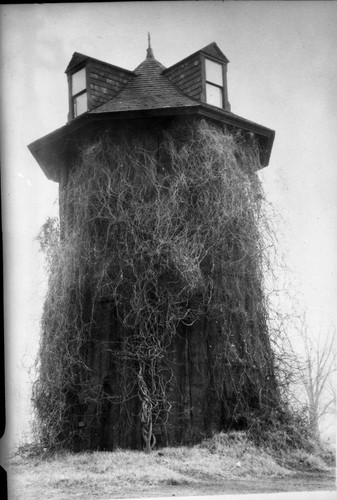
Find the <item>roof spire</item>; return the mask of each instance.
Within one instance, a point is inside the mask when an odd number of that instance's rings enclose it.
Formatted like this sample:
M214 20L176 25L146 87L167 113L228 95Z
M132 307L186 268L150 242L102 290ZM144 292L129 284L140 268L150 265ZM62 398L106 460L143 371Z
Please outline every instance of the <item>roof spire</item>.
M151 36L149 32L148 33L148 42L147 55L146 59L154 59L154 56L153 51L151 45Z

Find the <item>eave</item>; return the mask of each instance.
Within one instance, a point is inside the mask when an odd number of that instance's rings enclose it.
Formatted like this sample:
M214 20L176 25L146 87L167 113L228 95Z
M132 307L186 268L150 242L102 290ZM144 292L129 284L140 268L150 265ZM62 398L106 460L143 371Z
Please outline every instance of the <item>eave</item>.
M227 57L225 55L219 48L215 42L212 43L193 53L189 55L188 56L167 68L164 69L163 74L165 74L178 66L179 66L194 58L197 54L202 54L206 56L215 57L214 50L217 52L217 56L218 60L220 55L220 60L227 64L229 61Z
M117 112L95 113L89 113L84 114L65 125L28 145L30 151L38 163L48 179L57 182L60 180L60 171L66 160L68 151L71 151L77 142L79 134L88 132L94 123L103 122L111 123L112 121L125 120L129 120L137 118L147 118L197 116L204 117L231 127L237 128L255 134L261 146L262 152L260 160L262 167L268 166L275 133L274 131L268 128L229 112L228 112L203 103L193 106L158 108Z
M96 58L94 58L78 52L74 52L72 58L69 63L65 71L66 75L68 73L73 73L77 68L82 66L88 62L95 62L114 69L121 70L126 73L130 75L134 75L134 72L118 66L108 63L105 62Z

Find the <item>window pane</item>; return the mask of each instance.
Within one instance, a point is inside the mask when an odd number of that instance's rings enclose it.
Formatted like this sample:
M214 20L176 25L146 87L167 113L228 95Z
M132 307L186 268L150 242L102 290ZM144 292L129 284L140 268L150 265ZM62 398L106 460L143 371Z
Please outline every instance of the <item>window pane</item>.
M206 81L208 81L217 85L222 86L223 86L223 70L222 65L212 61L208 59L206 59Z
M74 98L74 117L78 116L88 110L87 98L87 94L85 91L84 93Z
M209 104L222 108L223 106L222 92L222 88L209 84L206 84L206 102Z
M75 95L82 91L86 89L86 69L84 68L72 75L72 95Z

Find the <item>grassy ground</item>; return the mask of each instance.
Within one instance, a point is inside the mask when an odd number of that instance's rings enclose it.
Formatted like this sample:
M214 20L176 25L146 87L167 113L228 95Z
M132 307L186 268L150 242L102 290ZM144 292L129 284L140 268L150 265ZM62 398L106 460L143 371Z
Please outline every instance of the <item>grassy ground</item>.
M22 451L9 459L7 467L9 483L9 500L36 500L48 498L49 500L98 499L151 496L177 495L266 491L285 491L313 489L333 489L335 485L331 457L328 462L318 455L297 450L279 453L277 458L272 450L256 448L241 432L230 435L221 434L194 447L167 448L155 451L150 454L134 451L99 452L74 454L66 453L51 456L35 455Z

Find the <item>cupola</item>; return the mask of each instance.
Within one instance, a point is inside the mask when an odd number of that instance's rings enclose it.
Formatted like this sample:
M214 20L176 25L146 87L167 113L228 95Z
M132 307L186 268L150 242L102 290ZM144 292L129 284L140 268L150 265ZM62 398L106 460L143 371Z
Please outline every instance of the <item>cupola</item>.
M49 179L59 182L65 159L72 155L80 142L90 135L97 132L97 128L117 127L122 123L136 124L135 120L151 120L152 125L164 119L201 118L207 119L230 131L239 132L248 137L254 137L259 147L261 167L268 166L275 133L271 129L232 113L228 99L227 78L228 59L214 42L167 68L155 59L149 35L145 60L132 71L122 68L76 52L72 56L66 70L68 81L69 105L68 124L29 145L30 150Z

